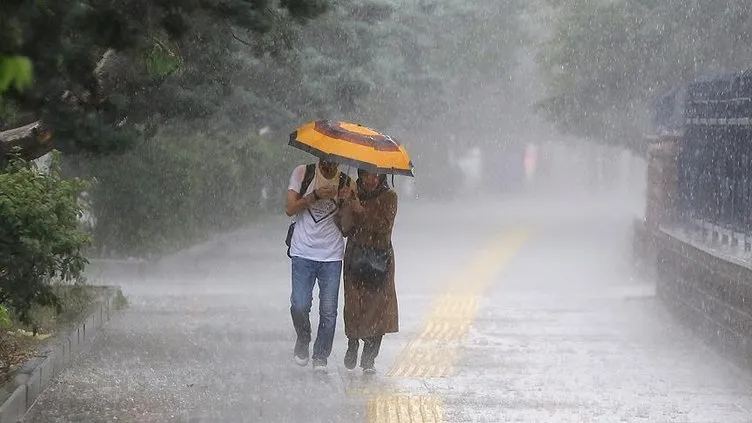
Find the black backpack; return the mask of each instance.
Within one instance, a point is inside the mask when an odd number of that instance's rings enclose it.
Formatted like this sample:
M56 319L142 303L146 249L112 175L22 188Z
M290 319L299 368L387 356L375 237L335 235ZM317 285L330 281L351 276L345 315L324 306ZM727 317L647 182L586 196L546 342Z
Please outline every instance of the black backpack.
M315 176L316 164L312 163L306 166L304 177L301 184L300 192L301 196L304 196L310 184ZM291 258L290 252L291 242L296 222L291 222L288 229L285 243L287 247L287 255ZM347 174L340 172L340 176L338 186L340 190L345 186L351 184L351 179Z

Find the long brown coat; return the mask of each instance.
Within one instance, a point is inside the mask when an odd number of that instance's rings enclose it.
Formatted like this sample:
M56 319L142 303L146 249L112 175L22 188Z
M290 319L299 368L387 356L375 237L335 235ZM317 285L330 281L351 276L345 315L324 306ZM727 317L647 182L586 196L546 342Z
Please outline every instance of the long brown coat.
M395 261L391 241L392 231L397 210L397 194L391 190L385 190L376 197L362 202L364 213L351 215L353 230L349 236L344 257L344 314L345 332L347 337L361 339L398 331L398 305L395 286ZM354 245L364 245L391 250L391 260L386 283L379 289L372 288L357 279L348 268L348 264L351 260Z

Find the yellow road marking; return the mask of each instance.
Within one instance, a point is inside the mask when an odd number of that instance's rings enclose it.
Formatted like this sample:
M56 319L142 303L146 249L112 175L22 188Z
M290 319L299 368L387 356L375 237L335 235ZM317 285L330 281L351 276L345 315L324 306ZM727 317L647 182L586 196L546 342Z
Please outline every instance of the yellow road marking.
M449 295L445 294L438 297L434 302L427 316L427 321L441 320L446 318L455 319L472 319L475 315L479 307L479 298L476 296L469 296Z
M428 378L449 376L455 362L460 344L465 338L478 312L483 291L493 282L495 275L499 273L530 235L529 231L520 229L512 232L497 244L479 254L472 262L463 276L450 281L444 293L435 299L427 315L422 329L416 338L411 341L395 362L387 374L392 376Z
M452 348L446 349L442 348L443 342L423 342L413 341L408 348L405 349L402 354L390 369L387 375L409 378L413 377L424 378L444 377L450 374L456 360L457 348Z
M440 398L431 396L422 396L393 395L389 396L380 396L370 400L368 406L368 422L391 423L411 423L434 422L438 423L443 421L443 405Z
M479 310L483 292L493 281L495 276L502 270L531 234L528 230L521 229L511 232L498 243L478 254L462 275L448 282L444 293L434 300L426 316L423 327L397 358L386 375L392 377L426 379L446 377L450 376L458 359L459 347L469 332ZM368 421L376 423L393 422L443 422L443 404L442 399L434 396L412 396L393 392L389 393L382 390L377 396L370 398L368 406Z

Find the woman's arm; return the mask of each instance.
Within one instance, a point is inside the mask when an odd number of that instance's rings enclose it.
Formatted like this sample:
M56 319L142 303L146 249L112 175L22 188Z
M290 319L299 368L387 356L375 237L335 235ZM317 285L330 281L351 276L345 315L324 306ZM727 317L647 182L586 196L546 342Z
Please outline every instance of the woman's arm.
M352 233L355 227L356 223L356 214L353 210L349 202L345 201L339 209L334 217L334 221L336 225L344 237L349 237Z
M380 195L377 200L379 207L366 207L359 222L361 227L368 232L383 234L387 234L391 232L397 212L398 200L397 194L393 191L389 190Z

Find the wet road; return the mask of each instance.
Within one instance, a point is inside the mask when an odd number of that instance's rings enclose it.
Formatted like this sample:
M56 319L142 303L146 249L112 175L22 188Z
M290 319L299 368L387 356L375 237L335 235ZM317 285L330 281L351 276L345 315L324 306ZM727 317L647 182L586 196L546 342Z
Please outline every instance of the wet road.
M358 371L348 372L342 365L345 344L341 320L327 374L317 374L292 362L294 336L289 317L289 264L282 242L286 228L285 219L275 218L178 254L145 271L95 274L123 287L132 307L116 316L80 361L61 375L30 412L28 422L401 422L405 421L488 422L752 422L752 375L728 364L676 324L655 297L653 284L633 276L629 264L630 215L621 204L554 203L541 201L484 203L470 201L454 205L403 204L398 217L395 239L401 332L385 338L375 377L366 378Z

